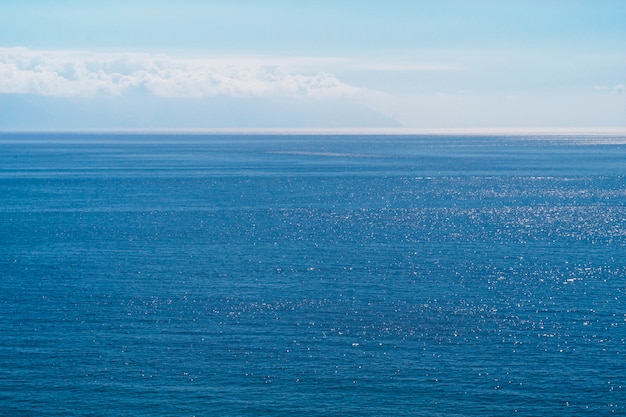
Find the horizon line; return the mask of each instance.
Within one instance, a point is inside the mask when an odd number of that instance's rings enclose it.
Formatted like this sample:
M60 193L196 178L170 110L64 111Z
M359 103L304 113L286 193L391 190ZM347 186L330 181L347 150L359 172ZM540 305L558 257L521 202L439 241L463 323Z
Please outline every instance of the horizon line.
M13 133L56 133L79 134L158 134L217 135L322 135L468 135L535 135L550 136L555 135L560 136L565 135L569 136L586 135L603 136L626 135L626 127L533 127L531 128L76 128L58 128L48 129L44 128L30 129L25 128L11 129L0 129L0 134Z

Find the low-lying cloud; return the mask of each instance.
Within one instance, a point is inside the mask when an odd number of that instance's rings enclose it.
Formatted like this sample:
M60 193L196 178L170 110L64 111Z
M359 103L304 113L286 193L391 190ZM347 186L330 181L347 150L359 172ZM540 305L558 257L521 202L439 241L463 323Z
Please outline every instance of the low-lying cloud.
M613 94L617 94L622 95L626 89L626 86L623 84L617 84L612 87L611 87L604 85L598 85L594 86L594 90L599 91L609 92Z
M174 59L169 56L133 53L97 53L34 51L24 48L0 48L0 94L27 94L64 97L79 96L85 97L103 95L120 96L128 93L145 92L162 97L195 98L223 96L234 97L273 97L345 98L356 97L369 93L366 89L355 87L341 81L332 74L321 71L312 75L293 73L282 66L260 61L234 61L232 65L223 61Z

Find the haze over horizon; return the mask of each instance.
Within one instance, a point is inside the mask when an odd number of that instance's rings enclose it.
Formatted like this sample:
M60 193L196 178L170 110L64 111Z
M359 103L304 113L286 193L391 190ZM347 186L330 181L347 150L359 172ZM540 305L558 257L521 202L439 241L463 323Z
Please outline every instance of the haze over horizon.
M0 129L98 129L411 128L626 128L626 3L612 0L588 1L535 1L503 2L492 0L464 1L304 1L296 3L279 0L261 2L191 1L180 4L166 1L114 0L103 4L93 1L4 1L0 7Z

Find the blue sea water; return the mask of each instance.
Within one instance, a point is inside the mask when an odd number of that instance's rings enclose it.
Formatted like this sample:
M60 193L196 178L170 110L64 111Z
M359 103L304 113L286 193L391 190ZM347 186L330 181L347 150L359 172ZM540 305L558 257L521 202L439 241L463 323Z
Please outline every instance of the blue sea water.
M64 134L3 133L0 140L0 414L8 416L357 416L503 416L626 415L626 146L624 138L491 136Z

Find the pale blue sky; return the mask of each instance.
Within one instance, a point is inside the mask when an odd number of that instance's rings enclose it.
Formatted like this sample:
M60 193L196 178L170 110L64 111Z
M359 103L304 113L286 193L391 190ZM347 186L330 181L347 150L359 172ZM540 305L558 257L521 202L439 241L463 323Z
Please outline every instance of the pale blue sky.
M626 127L626 0L400 1L304 1L83 1L3 1L0 5L0 106L5 106L0 127L45 127L51 117L37 117L49 103L62 103L75 114L76 126L80 128L81 109L90 108L93 127L134 127L169 127L158 123L181 127L294 127L296 118L302 127L396 125L414 128L456 127ZM276 109L270 121L253 117L257 105L260 112ZM206 107L207 117L200 110L192 121L188 107ZM124 108L125 121L115 117L111 108ZM64 115L62 127L72 127L72 117ZM31 119L22 114L34 108ZM187 112L176 121L176 111ZM333 107L331 119L324 115ZM168 115L166 123L160 112Z

